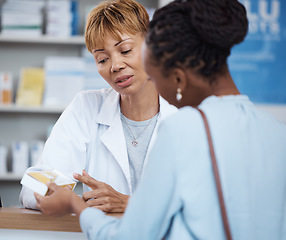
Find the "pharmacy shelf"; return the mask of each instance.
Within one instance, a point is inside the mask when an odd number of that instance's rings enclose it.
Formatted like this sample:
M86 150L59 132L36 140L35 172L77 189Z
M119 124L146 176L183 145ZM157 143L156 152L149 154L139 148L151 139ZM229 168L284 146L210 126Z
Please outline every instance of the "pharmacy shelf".
M22 173L22 175L10 173L5 173L7 174L0 174L0 181L20 181L22 179L23 175Z
M64 111L65 107L60 106L56 107L38 106L19 106L12 104L10 105L0 105L0 113L30 113L55 114L60 114Z
M84 37L82 36L62 37L41 36L37 37L21 36L22 37L16 36L9 36L1 35L0 33L0 42L15 43L28 43L51 44L59 44L78 45L84 45L85 43Z

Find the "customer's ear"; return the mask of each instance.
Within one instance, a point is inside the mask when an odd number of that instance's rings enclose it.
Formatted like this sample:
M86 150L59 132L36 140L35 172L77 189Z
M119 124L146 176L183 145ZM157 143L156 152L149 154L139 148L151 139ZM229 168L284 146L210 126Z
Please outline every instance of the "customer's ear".
M188 79L186 74L184 70L180 68L174 68L171 73L171 77L174 85L174 88L178 89L179 88L180 88L182 93L184 92L187 86L187 79Z

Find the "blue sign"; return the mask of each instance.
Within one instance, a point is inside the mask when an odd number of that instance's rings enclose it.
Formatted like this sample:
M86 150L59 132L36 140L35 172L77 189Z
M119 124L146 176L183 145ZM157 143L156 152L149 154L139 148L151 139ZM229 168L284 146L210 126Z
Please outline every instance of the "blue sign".
M241 0L240 2L246 6L249 23L249 30L244 42L234 47L228 61L231 74L240 92L249 96L252 101L258 103L265 103L286 104L286 0Z

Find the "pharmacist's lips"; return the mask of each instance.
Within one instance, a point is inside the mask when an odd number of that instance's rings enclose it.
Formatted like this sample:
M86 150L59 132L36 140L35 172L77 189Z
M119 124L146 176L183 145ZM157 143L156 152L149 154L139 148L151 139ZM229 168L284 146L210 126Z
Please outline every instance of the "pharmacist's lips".
M120 77L119 77L115 79L115 83L122 82L126 81L128 79L134 75L125 75Z

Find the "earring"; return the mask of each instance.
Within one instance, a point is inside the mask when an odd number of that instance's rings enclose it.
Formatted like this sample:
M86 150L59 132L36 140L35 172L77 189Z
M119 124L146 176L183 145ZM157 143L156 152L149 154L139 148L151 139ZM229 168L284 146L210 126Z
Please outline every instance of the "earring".
M178 102L180 102L182 98L181 90L179 87L177 90L176 98Z

